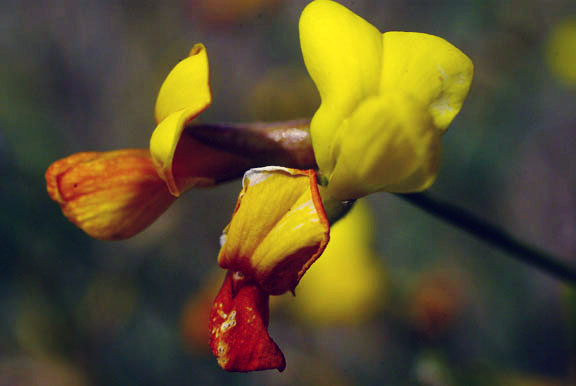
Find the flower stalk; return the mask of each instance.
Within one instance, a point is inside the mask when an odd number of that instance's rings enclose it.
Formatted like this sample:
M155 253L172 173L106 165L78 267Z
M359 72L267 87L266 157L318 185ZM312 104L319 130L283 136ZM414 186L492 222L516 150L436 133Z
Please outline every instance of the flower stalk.
M248 155L262 165L272 163L284 166L304 169L316 167L310 139L309 120L299 120L267 123L263 122L236 124L197 124L187 126L185 131L201 142L234 153ZM475 216L467 210L445 201L437 199L428 194L420 193L398 194L399 197L438 218L509 254L518 260L567 283L576 284L576 269L548 253L537 249L514 237L506 231Z
M547 252L539 250L516 238L504 230L477 217L465 209L423 193L397 195L402 199L444 221L499 249L520 261L527 264L569 284L576 285L576 268L565 263Z

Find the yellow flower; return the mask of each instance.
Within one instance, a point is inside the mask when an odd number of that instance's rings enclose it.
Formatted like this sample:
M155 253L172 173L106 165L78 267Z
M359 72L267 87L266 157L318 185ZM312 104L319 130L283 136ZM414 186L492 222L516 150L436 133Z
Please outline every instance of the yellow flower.
M576 17L572 17L562 21L554 26L550 35L547 47L547 57L549 66L554 75L556 76L567 85L576 85Z
M381 264L373 248L373 221L368 205L362 201L358 201L346 216L331 226L329 243L322 255L308 271L299 284L295 296L291 301L297 318L313 325L352 324L364 321L374 314L380 305L385 294L385 275Z
M328 0L315 0L306 7L300 18L300 38L305 64L320 93L322 102L311 123L311 132L314 150L320 171L327 180L329 193L336 199L343 200L358 198L377 191L410 192L424 190L433 183L438 169L440 156L440 137L459 111L466 96L473 76L473 63L460 51L442 38L421 33L401 32L389 32L382 34L373 26L338 3Z

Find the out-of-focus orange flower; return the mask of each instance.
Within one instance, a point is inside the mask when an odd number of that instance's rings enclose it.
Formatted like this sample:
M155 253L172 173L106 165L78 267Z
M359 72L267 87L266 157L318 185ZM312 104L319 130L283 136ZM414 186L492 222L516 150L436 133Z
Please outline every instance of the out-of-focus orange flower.
M262 12L274 9L281 4L284 0L193 0L191 3L193 16L199 17L199 19L208 23L213 23L221 25L239 23L247 19L256 17Z
M19 386L41 385L46 386L87 386L90 384L87 379L86 375L79 370L68 363L55 357L49 358L17 357L9 360L4 359L0 364L0 385Z
M418 331L430 337L435 337L441 334L451 327L460 314L466 303L468 290L464 282L457 271L451 270L447 271L442 271L426 273L416 285L411 295L410 308L411 317L415 327Z

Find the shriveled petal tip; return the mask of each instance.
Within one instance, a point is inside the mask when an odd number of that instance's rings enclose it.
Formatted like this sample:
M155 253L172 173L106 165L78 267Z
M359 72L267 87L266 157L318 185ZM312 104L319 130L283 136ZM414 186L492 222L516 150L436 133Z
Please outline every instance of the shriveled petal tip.
M147 227L166 210L175 199L168 191L165 184L157 175L147 150L134 149L105 152L88 152L75 154L55 162L49 167L45 174L48 193L53 200L59 203L64 214L68 219L92 237L105 240L116 240L129 238Z
M310 170L306 171L276 167L250 169L245 175L243 181L243 189L236 205L235 213L222 238L224 242L218 257L219 265L226 269L242 272L251 277L269 294L275 295L294 290L300 279L309 267L321 254L328 243L329 235L329 225L318 190L315 171Z
M209 106L211 102L211 92L209 82L209 68L207 52L203 44L198 43L191 50L188 58L184 59L175 66L169 74L162 85L156 101L155 112L156 123L159 123L172 114L185 109L189 109L197 114Z
M382 36L383 47L380 89L384 92L401 92L411 95L420 100L430 113L437 128L443 131L448 127L460 110L469 90L473 76L473 63L464 53L447 41L439 37L423 33L407 32L386 32Z
M269 314L268 295L260 289L257 283L239 273L229 271L219 293L214 301L210 314L209 326L210 338L210 344L213 354L217 357L219 366L228 371L242 372L277 369L282 373L286 364L283 353L269 335L267 330Z
M311 129L316 157L321 170L331 169L333 162L330 156L332 140L339 122L349 115L360 101L378 92L381 64L382 44L380 32L372 25L340 4L326 0L317 0L310 3L302 13L299 26L301 47L305 64L321 95L322 104L314 119Z
M411 97L400 94L387 94L365 100L343 125L336 140L338 146L334 150L336 162L333 172L329 175L328 191L329 195L339 200L347 200L359 198L378 191L399 192L411 192L423 190L433 182L437 172L440 155L439 133L434 129L431 117L418 101Z

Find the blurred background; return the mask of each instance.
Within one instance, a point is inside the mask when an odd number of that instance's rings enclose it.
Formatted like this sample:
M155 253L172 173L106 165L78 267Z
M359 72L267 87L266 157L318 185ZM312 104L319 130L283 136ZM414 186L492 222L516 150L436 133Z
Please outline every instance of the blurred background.
M362 237L339 249L342 265L319 265L302 281L302 294L274 299L269 331L288 358L285 373L228 374L219 369L207 346L206 308L217 291L222 275L216 268L219 234L230 219L240 185L239 180L212 189L189 191L146 231L128 241L106 242L91 239L69 222L46 194L43 174L51 162L79 151L146 147L153 128L153 105L163 78L196 42L204 42L209 53L214 101L201 120L215 122L271 120L311 117L320 101L303 65L298 40L298 17L307 0L116 0L3 0L0 4L0 211L0 385L21 385L557 385L576 384L576 295L570 288L386 193L370 197L363 210ZM576 4L573 0L435 0L345 0L341 2L382 30L422 31L444 37L465 52L475 62L476 74L468 100L444 139L444 163L431 193L465 208L576 265Z

